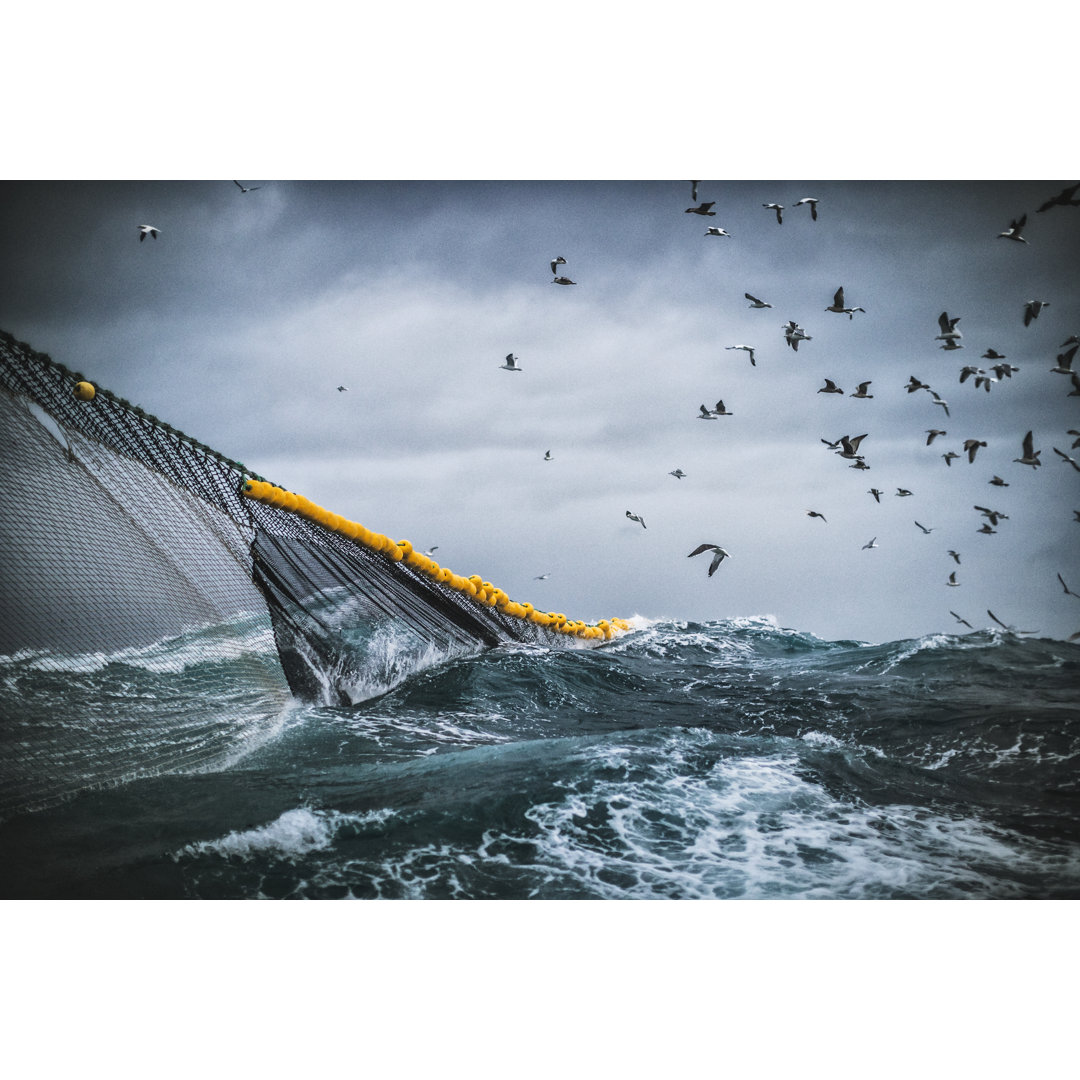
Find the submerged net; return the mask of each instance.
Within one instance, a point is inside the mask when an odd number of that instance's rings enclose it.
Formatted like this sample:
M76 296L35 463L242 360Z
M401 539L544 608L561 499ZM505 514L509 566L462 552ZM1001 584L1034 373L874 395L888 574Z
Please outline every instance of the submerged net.
M136 776L216 764L274 729L294 698L328 704L351 704L385 691L429 664L509 642L585 645L601 642L627 625L616 619L590 626L516 602L480 577L463 578L400 542L370 531L280 488L0 331L0 598L0 813L46 804L72 791Z

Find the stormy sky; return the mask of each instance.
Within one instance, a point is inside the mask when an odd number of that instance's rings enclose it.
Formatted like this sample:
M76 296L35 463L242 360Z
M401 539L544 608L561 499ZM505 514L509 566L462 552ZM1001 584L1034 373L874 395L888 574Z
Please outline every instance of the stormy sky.
M480 573L517 599L586 620L631 615L696 621L762 615L826 638L880 641L940 632L992 625L987 609L1012 626L1064 637L1080 629L1080 603L1056 578L1080 592L1080 474L1052 448L1073 456L1080 406L1069 377L1049 372L1066 339L1080 331L1080 207L1037 208L1071 181L699 181L698 202L714 202L715 218L694 214L690 181L306 182L250 178L198 182L19 182L2 187L0 327L277 483L394 538L408 538L460 574ZM1019 369L986 391L958 378L965 364L990 369L989 347ZM940 312L959 317L963 348L946 353L937 339ZM705 559L686 557L701 542L721 544L731 555L709 579ZM863 471L822 443L862 434ZM1044 462L1037 470L1014 462L1029 429ZM781 329L791 319L810 336L795 352ZM698 407L722 400L733 415L701 421ZM549 261L559 255L574 286L554 285ZM1025 212L1024 244L997 236ZM840 285L855 317L826 311ZM906 391L913 374L948 402L948 417L927 390ZM976 505L1007 514L988 535ZM941 455L981 441L974 463ZM1023 304L1035 298L1049 303L1027 327ZM519 357L520 374L500 369L507 352ZM161 235L139 242L140 224L156 225ZM818 221L796 201L817 197ZM757 364L728 345L753 345ZM845 393L819 394L828 377ZM752 310L746 292L773 305ZM871 399L850 396L867 379ZM763 203L784 204L783 223ZM946 430L927 447L927 430Z

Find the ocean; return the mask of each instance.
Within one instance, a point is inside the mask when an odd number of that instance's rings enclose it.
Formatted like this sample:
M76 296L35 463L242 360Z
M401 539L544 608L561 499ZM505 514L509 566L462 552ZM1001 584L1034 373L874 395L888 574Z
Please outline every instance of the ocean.
M700 623L636 619L634 631L593 650L511 645L446 660L402 677L383 693L353 705L309 705L254 694L231 675L272 662L273 639L255 632L234 637L234 657L208 661L197 637L88 658L26 653L0 658L4 754L30 772L47 741L54 764L73 715L88 726L118 768L108 785L87 788L73 753L60 794L35 806L9 805L0 822L5 899L466 899L537 900L844 899L1072 899L1080 897L1080 645L989 630L892 642L826 641L763 617Z

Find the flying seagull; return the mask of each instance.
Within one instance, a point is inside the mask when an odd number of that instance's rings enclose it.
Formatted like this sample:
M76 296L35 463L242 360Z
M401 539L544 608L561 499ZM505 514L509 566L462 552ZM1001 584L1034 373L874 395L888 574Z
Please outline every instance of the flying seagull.
M551 450L546 450L543 460L548 461L553 460Z
M713 411L708 409L703 403L699 407L699 412L698 419L709 420L717 418Z
M638 523L642 525L643 529L647 527L642 517L634 514L628 510L626 512L626 517L630 520Z
M1057 362L1054 368L1049 369L1051 372L1069 375L1073 375L1072 364L1080 344L1072 346L1067 352L1057 355L1056 360Z
M859 383L856 391L848 395L858 399L871 399L875 396L868 393L867 389L871 384L872 380Z
M984 370L973 365L967 365L961 369L959 380L960 383L964 383L969 376L974 375L978 376L986 374Z
M949 467L951 467L951 461L960 457L960 455L951 450L941 455Z
M843 436L840 441L842 449L837 452L839 456L848 459L854 459L859 457L858 450L861 443L867 436L865 433L856 437Z
M1051 305L1049 301L1035 299L1025 302L1024 307L1024 323L1025 327L1029 326L1032 321L1038 317L1044 307Z
M1037 212L1044 212L1055 206L1080 206L1080 199L1075 198L1077 192L1080 187L1080 183L1067 187L1038 207Z
M1072 465L1075 470L1080 471L1080 466L1074 458L1066 454L1057 448L1052 446L1053 451L1061 457L1066 462Z
M957 565L960 565L960 558L959 553L954 550L950 549L947 553L949 556L953 558Z
M976 530L978 532L984 534L991 535L996 534L996 530L991 527L991 525L987 522L982 525L980 529Z
M1071 449L1080 448L1080 431L1072 429L1068 429L1067 434L1077 437L1071 446Z
M921 529L923 533L929 535L933 531L934 531L933 527L929 528L924 526L916 520L914 523Z
M691 180L692 189L691 193L692 201L697 202L698 194L698 186L700 182L699 180Z
M998 234L998 238L1006 238L1020 242L1027 243L1026 239L1021 236L1020 232L1026 223L1028 215L1024 214L1018 219L1012 220L1008 229L1002 233Z
M677 479L682 479L687 475L681 468L677 468L668 474L673 476Z
M716 216L714 211L711 208L715 205L715 201L704 202L699 205L687 209L683 212L692 213L704 216Z
M956 613L950 610L950 614L960 623L966 626L970 629L973 629L972 625Z
M950 573L947 583L945 583L949 586L957 587L961 584L956 580L956 570Z
M503 369L511 371L521 371L524 370L517 366L516 360L519 359L512 354L507 354L504 364L500 366Z
M926 433L928 436L926 443L927 446L930 446L936 437L946 435L947 431L939 429L927 429Z
M968 456L969 463L974 463L975 457L979 448L988 446L986 442L973 439L966 439L963 445L964 449Z
M711 226L707 228L707 229L704 235L709 236L718 236L729 237L732 235L721 227Z
M784 209L782 205L774 203L769 203L767 204L762 204L764 208L770 209L775 211L778 224L782 224L782 213Z
M799 341L804 340L811 340L810 336L805 334L805 332L794 320L789 320L789 322L783 326L785 337L787 344L797 352Z
M772 308L771 304L757 298L747 292L748 293L744 293L745 298L751 301L749 306L752 308Z
M911 376L909 382L906 386L907 393L912 393L918 390L923 389L930 390L929 384L922 383L916 376Z
M831 379L825 378L825 386L817 390L818 393L844 394L844 391L835 384Z
M1076 594L1070 590L1062 577L1061 573L1057 573L1057 577L1063 588L1066 594L1080 599L1080 594Z
M906 497L913 496L913 492L907 488L898 487L896 493L896 497Z
M720 399L712 411L715 416L732 416L734 414L727 410L722 399Z
M811 214L812 220L816 221L818 216L816 207L819 200L815 198L806 197L798 200L794 205L796 206L809 205Z
M140 225L138 227L140 231L140 242L144 241L147 235L151 235L155 240L160 230L156 227L151 225Z
M556 276L551 283L562 285L576 285L577 283L565 276Z
M714 554L708 569L708 576L711 577L725 557L730 557L730 555L725 549L714 544L700 544L686 557L691 558L698 555L710 549Z
M1009 486L1009 484L1001 478L995 475L989 482L991 485L1002 487Z
M865 309L858 307L851 308L845 306L844 291L842 286L834 293L833 303L824 310L832 312L848 314L849 320L853 318L853 312L858 311L865 313Z
M876 502L880 503L880 497L883 493L880 489L872 488L868 489L868 493L872 494Z
M931 389L927 388L934 400L935 404L940 405L944 409L946 416L950 416L948 404L941 396Z
M556 276L558 272L556 268L560 265L564 265L566 262L565 258L561 256L557 256L550 262L551 272Z
M342 385L338 385L336 389L340 392L345 392L349 390L348 386Z
M755 354L755 348L741 343L740 345L725 347L728 350L739 350L746 351L749 355L752 366L756 366Z
M1041 450L1037 451L1033 449L1033 434L1030 430L1024 437L1022 447L1023 445L1022 457L1012 460L1015 462L1031 466L1036 469L1041 463L1039 457Z
M545 580L550 577L550 572L545 573L534 577L533 580L541 581Z
M976 505L972 507L988 518L991 525L996 526L1000 520L1009 520L1008 516L998 511Z
M992 366L991 370L994 370L996 376L999 381L1005 378L1011 378L1012 374L1019 371L1019 367L1012 365L1003 363L999 363Z
M820 518L823 522L827 523L827 521L823 514L813 510L809 510L805 512L809 517L814 518Z
M997 623L1007 631L1019 634L1031 634L1036 632L1034 631L1028 631L1018 630L1005 624L991 611L987 608L987 614Z
M960 317L949 318L947 312L943 311L939 316L938 320L941 333L934 338L934 340L956 340L962 338L962 333L956 330L956 324L960 321Z
M251 191L259 190L258 186L249 188L245 187L238 182L234 180L234 184L239 188L242 195Z
M862 550L873 549L879 546L876 542L876 535L867 543L862 546Z
M951 351L964 348L964 346L960 344L958 340L952 339L947 340L939 347L944 350Z

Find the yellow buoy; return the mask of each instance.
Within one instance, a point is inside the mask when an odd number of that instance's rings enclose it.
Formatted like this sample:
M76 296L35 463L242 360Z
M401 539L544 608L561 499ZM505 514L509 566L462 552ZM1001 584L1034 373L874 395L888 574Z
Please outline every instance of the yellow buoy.
M75 397L83 401L89 401L93 400L96 394L94 386L90 383L86 381L80 381L75 386L73 392Z

